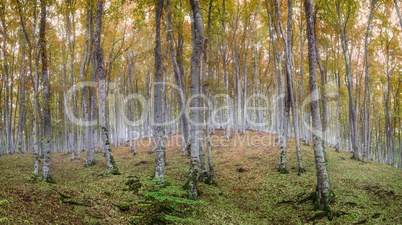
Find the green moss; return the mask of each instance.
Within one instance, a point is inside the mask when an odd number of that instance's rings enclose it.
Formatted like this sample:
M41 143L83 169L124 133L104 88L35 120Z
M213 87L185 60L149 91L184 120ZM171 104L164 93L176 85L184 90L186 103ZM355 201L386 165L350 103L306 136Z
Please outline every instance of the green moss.
M282 174L289 174L289 172L286 168L280 167L278 170L279 173Z
M111 169L109 169L109 173L113 175L118 175L122 174L120 173L118 168L116 164L113 156L111 152L111 149L108 149L108 150L110 153L110 164L114 167Z
M112 148L114 155L114 161L118 163L119 170L129 174L134 174L140 180L141 186L137 191L128 191L129 186L124 184L135 177L123 176L113 176L108 173L105 160L100 153L93 155L98 165L84 170L85 160L71 162L70 157L60 153L52 153L52 175L58 183L50 185L43 182L35 182L28 179L33 169L34 158L32 152L21 155L14 154L0 157L0 164L2 171L0 178L0 196L6 196L11 203L0 205L0 216L11 219L4 224L47 224L49 220L56 224L131 224L150 224L153 219L163 221L167 224L326 224L355 224L365 219L367 224L402 224L400 213L400 199L402 195L401 170L367 160L369 164L362 166L349 158L351 154L346 152L335 153L335 149L327 148L327 168L331 181L331 188L337 194L336 201L330 201L330 206L323 218L308 222L306 220L323 211L313 211L314 201L308 200L303 204L294 203L315 193L315 186L317 181L313 148L301 145L304 159L303 164L306 170L303 176L297 176L297 157L293 140L289 139L288 145L287 164L290 174L282 175L277 172L280 154L279 147L249 148L232 147L234 142L224 140L229 146L213 149L215 170L219 185L207 185L198 181L199 199L195 201L189 199L189 189L183 191L181 187L184 183L188 184L189 159L180 155L180 147L167 149L166 156L170 162L165 171L165 185L161 187L150 180L150 176L154 173L154 156L146 154L149 146L137 146L139 155L134 157L127 147ZM245 166L253 172L236 173L236 169ZM129 205L129 210L123 211L111 204L122 206ZM57 191L71 198L61 201ZM288 204L276 204L284 200L293 201ZM358 207L353 207L345 202L355 202ZM217 134L221 135L223 131L217 130ZM48 206L52 210L42 210ZM240 153L245 157L237 157ZM82 156L85 159L85 151Z
M117 167L112 168L114 169L109 170L109 174L114 175L121 175L121 174L118 169Z
M360 161L359 157L356 158L354 155L354 154L349 158L357 161Z
M54 184L56 184L56 182L52 177L51 175L46 176L48 177L43 178L43 181L47 183Z
M212 176L208 176L205 181L204 183L209 185L213 185L217 186L217 184L215 180L216 179L212 179Z
M135 192L133 193L138 193L138 192L142 186L142 183L141 183L139 178L136 176L131 176L128 178L130 179L125 182L126 183L124 184L129 186L129 189L128 190Z
M298 171L298 175L299 175L306 172L304 168L299 168Z
M97 164L95 163L97 162L93 161L89 163L86 162L84 165L84 168L88 168L93 166Z
M205 182L208 178L209 177L207 172L203 172L202 174L201 172L198 178L198 181Z

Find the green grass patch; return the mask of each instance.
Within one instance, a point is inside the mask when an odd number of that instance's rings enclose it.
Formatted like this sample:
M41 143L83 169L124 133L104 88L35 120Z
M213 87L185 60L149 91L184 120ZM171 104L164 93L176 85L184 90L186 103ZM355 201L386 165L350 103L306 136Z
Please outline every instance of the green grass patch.
M0 177L0 216L3 224L148 224L153 221L162 224L353 224L361 222L368 224L402 224L402 171L392 167L369 161L365 164L350 159L351 153L335 153L335 149L327 148L328 170L332 189L336 196L331 208L334 213L333 221L329 221L326 217L309 221L316 214L313 201L309 201L299 204L300 200L315 191L316 175L312 146L301 145L305 173L298 175L297 159L293 139L288 141L287 164L288 175L278 173L280 148L276 146L241 146L233 139L223 141L222 145L212 148L217 185L209 185L199 182L199 201L187 200L188 192L181 188L188 179L189 165L189 158L181 156L181 148L167 146L165 178L165 186L156 185L152 179L154 172L154 156L147 153L148 147L137 147L138 155L129 154L129 147L113 148L113 154L121 175L115 176L107 173L106 158L100 153L95 154L96 165L85 168L85 160L71 161L69 156L62 153L53 153L51 161L51 174L56 183L47 183L37 179L31 179L34 162L32 153L0 156L0 169L3 173ZM268 135L249 131L247 135ZM85 159L85 153L81 152L81 158Z

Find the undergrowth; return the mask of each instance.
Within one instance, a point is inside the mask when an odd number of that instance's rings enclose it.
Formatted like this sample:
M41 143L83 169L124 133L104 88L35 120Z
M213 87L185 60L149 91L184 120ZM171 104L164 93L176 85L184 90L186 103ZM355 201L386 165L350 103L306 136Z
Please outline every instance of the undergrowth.
M216 185L208 185L198 181L199 197L197 201L187 200L188 192L182 189L189 176L189 158L181 156L181 146L166 146L165 186L157 185L152 179L154 172L154 155L148 154L147 138L137 149L138 155L130 154L128 146L113 148L113 153L121 175L115 176L107 172L106 160L101 152L95 154L96 165L85 168L85 160L70 161L70 156L63 153L52 153L51 160L52 177L57 183L47 183L31 177L35 160L31 153L0 156L0 200L0 216L2 224L148 224L152 223L159 224L355 224L359 223L374 224L402 224L402 171L387 165L383 165L370 161L364 164L350 159L351 153L343 152L337 153L331 148L326 149L328 161L327 167L332 189L336 196L330 208L334 215L332 222L318 211L314 211L314 202L310 199L301 204L298 203L316 190L316 175L313 150L311 146L301 145L305 173L299 174L294 141L289 137L287 156L287 166L288 174L281 174L277 171L279 164L280 150L279 146L261 146L244 143L239 145L239 138L244 138L248 135L264 137L269 135L256 132L248 132L247 134L217 143L212 152L215 168ZM217 131L217 135L223 135L221 131ZM85 151L80 156L85 159ZM265 141L276 138L268 137Z
M146 188L138 193L141 197L137 201L137 207L135 210L130 222L132 224L187 224L191 222L190 216L196 212L196 206L200 204L199 202L193 201L186 198L187 192L176 186L172 186L168 184L162 185L162 186L153 180L142 183Z

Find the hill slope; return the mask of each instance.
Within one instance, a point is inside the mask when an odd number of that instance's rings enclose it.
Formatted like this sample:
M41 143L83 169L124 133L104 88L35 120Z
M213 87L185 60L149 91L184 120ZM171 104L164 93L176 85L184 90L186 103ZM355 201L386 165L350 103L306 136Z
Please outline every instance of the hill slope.
M327 149L329 173L333 190L336 196L332 209L340 216L331 221L325 218L307 222L314 214L312 202L298 204L299 200L314 191L316 182L313 150L311 146L301 146L306 173L298 177L296 169L297 163L293 140L289 142L287 166L291 173L283 175L276 171L279 160L279 147L267 146L267 140L273 140L268 135L255 132L229 140L218 141L220 131L214 141L213 156L217 181L217 186L199 184L201 196L197 202L187 201L181 187L185 183L188 173L189 159L181 156L180 147L168 146L175 141L180 140L179 136L172 136L167 146L167 165L165 175L169 186L161 189L155 188L150 180L154 169L154 156L147 154L146 140L142 141L143 147L138 147L139 154L135 156L130 153L128 147L115 148L114 153L116 161L122 174L115 176L106 174L105 160L102 154L96 154L96 165L91 168L83 168L86 153L82 153L83 160L70 161L69 156L59 153L52 154L52 175L57 184L47 184L30 179L33 166L33 154L19 154L0 157L0 218L6 224L147 224L153 219L161 224L166 223L189 224L350 224L358 223L377 224L402 224L402 172L390 166L369 162L365 164L351 160L349 152L335 153L333 149ZM129 189L135 189L137 177L142 185L138 192ZM251 141L265 137L264 146Z

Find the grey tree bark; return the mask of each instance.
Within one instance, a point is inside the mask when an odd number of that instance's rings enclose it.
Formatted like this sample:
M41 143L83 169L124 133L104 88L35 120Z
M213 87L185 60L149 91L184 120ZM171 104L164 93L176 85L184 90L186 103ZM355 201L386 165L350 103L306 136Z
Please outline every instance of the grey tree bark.
M176 84L179 88L178 93L179 101L178 101L180 109L184 109L186 105L185 100L185 86L182 79L179 66L176 57L174 50L173 41L172 23L170 11L170 0L166 0L166 13L168 30L167 34L169 46L169 50L171 58ZM187 147L189 145L190 127L186 113L182 113L181 116L182 130L182 134L184 138L184 142L182 144L182 155L184 156L188 152Z
M190 75L191 73L191 84L190 86L192 99L190 102L190 106L193 110L190 110L191 126L191 147L190 156L191 160L190 165L190 170L188 182L189 198L194 200L198 198L197 182L198 178L199 149L200 140L202 140L202 129L199 110L194 110L195 107L200 107L200 101L199 97L200 91L200 66L202 50L203 47L204 33L202 16L198 4L198 0L190 0L192 11L192 15L194 22L193 30L194 36L193 46L190 69L191 68Z
M50 157L52 145L51 128L50 91L50 84L49 77L47 53L46 48L47 41L46 40L46 17L47 13L46 4L47 6L46 0L41 0L40 5L41 9L40 16L39 39L40 55L42 66L42 74L43 96L43 117L44 135L43 139L44 143L44 154L43 169L43 173L42 177L44 181L49 182L53 182L50 172Z
M204 114L205 118L206 128L205 126L206 134L206 146L207 150L208 170L209 173L204 173L203 177L205 183L209 184L213 184L215 182L214 167L212 159L212 152L211 148L212 148L210 140L211 112L211 105L209 99L209 94L207 82L208 81L207 77L207 52L208 40L210 39L211 25L212 0L209 3L208 18L207 37L204 42L204 53L203 62L204 66L203 75L203 93L206 97L205 104L207 109ZM208 68L210 73L212 72L211 64ZM208 49L211 51L211 47Z
M19 0L17 0L17 9L19 16L21 26L24 36L26 45L28 46L28 55L29 69L29 73L32 77L33 71L32 58L32 54L33 48L28 34L26 30L25 23L22 12L21 7ZM25 99L25 96L23 98L22 93L25 95L25 89L24 84L22 87L24 90L21 90L21 97L22 103ZM21 119L21 115L20 118L21 126L20 126L22 129L23 122L26 118L25 117L25 113L21 114L23 115L22 122ZM36 23L36 14L34 14L33 26L35 31ZM25 72L22 73L23 77L21 77L21 83L25 83ZM35 123L36 108L34 104L34 125ZM25 108L25 105L23 104L20 109L24 112L23 107ZM22 148L22 144L18 144L18 148L20 149ZM35 79L34 86L34 90L36 90L36 81ZM35 39L35 32L33 32L33 39ZM26 68L25 62L23 64L25 69L25 66ZM21 135L21 141L22 139L22 133ZM38 175L38 172L34 174ZM24 80L23 82L23 78L24 76ZM27 139L28 135L26 135ZM36 165L36 161L35 159L35 163ZM33 135L36 134L35 132ZM37 171L36 168L35 171Z
M321 77L322 94L321 97L322 109L321 107L322 123L322 134L323 146L324 156L326 160L326 150L327 130L327 107L326 94L326 90L325 88L327 76L327 72L322 63L320 52L317 43L317 41L315 47L317 62L319 69ZM317 40L317 36L315 36L316 38Z
M228 67L227 52L227 42L226 38L223 38L222 56L222 60L225 83L226 93L226 115L227 123L225 129L225 135L227 139L231 139L231 135L230 133L232 120L231 117L230 108L231 104L229 94L229 81L228 72L227 65ZM225 18L226 14L226 0L222 0L222 15L221 24L223 33L223 37L225 36L226 32Z
M359 161L359 148L358 141L357 122L356 115L355 104L353 96L353 80L351 70L351 65L350 56L348 48L347 38L346 33L347 26L349 18L351 12L349 7L344 20L342 22L340 4L341 3L337 2L336 9L337 9L339 28L341 39L341 44L344 58L345 62L347 82L347 86L349 98L349 111L350 135L351 143L353 154L352 158Z
M92 15L90 7L91 1L87 0L86 3L85 38L85 42L84 53L82 61L80 68L80 78L81 82L85 82L85 70L88 60L89 56L90 26L90 22L92 19ZM86 158L85 167L90 167L95 165L94 150L91 146L91 131L93 128L88 125L85 129L85 135L84 148L86 152ZM88 122L90 115L89 116L88 102L89 98L88 94L89 94L88 88L84 87L82 95L82 111L84 120Z
M336 124L337 128L336 135L336 141L335 150L336 152L340 152L342 142L341 135L340 111L340 100L339 102L340 97L339 93L340 87L340 75L338 70L336 73L337 91L338 89L336 96L337 101L336 102L336 117L337 121Z
M12 154L11 129L10 107L8 106L10 105L9 98L10 94L9 71L8 63L7 40L7 27L5 19L6 12L5 11L6 7L3 2L1 5L1 18L3 41L2 41L3 63L3 72L5 75L5 82L4 105L4 109L5 131L5 144L6 154Z
M116 164L113 156L109 138L109 135L106 121L106 90L105 75L103 53L101 47L101 43L100 38L101 40L102 19L103 5L103 0L97 0L96 21L96 26L94 40L94 51L97 65L96 72L98 76L99 100L99 123L101 130L102 137L103 147L106 157L108 169L109 173L114 174L119 174L118 168Z
M332 219L332 214L330 210L330 204L332 201L334 196L331 190L329 178L326 167L322 143L320 136L316 132L322 132L321 123L320 112L318 100L319 100L319 94L317 86L316 60L315 41L315 32L313 14L313 10L314 0L305 0L305 9L307 24L308 52L309 61L310 81L309 80L310 88L310 99L311 109L313 128L315 132L313 132L314 151L316 168L317 178L317 184L315 198L316 196L316 204L320 210L327 212L329 219Z
M397 14L398 18L399 18L400 25L402 28L402 17L399 7L397 3L397 0L394 0L394 4Z
M34 73L34 67L32 63L32 55L34 51L35 57L35 67L34 92L33 121L33 131L31 136L33 137L34 159L34 169L33 173L35 177L39 175L39 154L38 131L38 126L37 128L38 120L38 111L39 107L38 94L38 87L39 83L38 70L39 58L36 52L38 45L34 43L36 43L37 32L36 31L37 20L36 9L36 1L34 7L34 13L33 28L32 43L29 37L28 33L26 29L25 23L21 9L21 3L17 0L17 8L23 33L24 33L25 39L29 49L28 53L29 69L31 77Z
M69 67L70 71L70 86L74 85L73 84L74 78L74 58L75 52L74 54L75 42L75 33L74 16L72 12L71 5L71 0L65 0L66 6L66 15L65 13L66 21L66 40L67 40L70 58ZM80 150L75 148L78 145L74 145L75 141L76 143L75 134L74 124L71 124L69 135L72 139L70 143L71 156L70 159L71 161L76 159L76 157L75 150L77 150L78 155ZM75 101L71 103L71 113L75 114L76 112L75 107L76 109L76 105ZM65 73L68 71L64 71Z
M364 68L365 73L364 88L365 89L364 94L364 107L363 111L364 115L363 122L362 136L363 142L362 147L363 145L362 152L362 162L366 162L367 155L369 150L370 150L369 141L370 137L369 132L370 134L370 107L369 96L370 92L369 85L369 62L370 64L369 57L368 47L369 43L369 38L371 27L371 23L374 15L374 11L376 4L377 0L372 0L370 5L371 7L368 19L365 37L364 47L365 63L365 70Z
M165 149L163 137L164 133L164 128L163 123L164 121L162 105L162 63L161 40L161 19L164 1L165 0L159 0L156 9L156 22L155 59L155 74L154 97L154 124L153 124L155 144L155 178L157 182L161 185L163 184L165 164Z
M25 121L25 83L26 63L26 54L25 56L26 48L26 41L24 38L22 42L22 47L21 51L22 51L21 58L21 62L20 83L21 87L20 94L20 102L19 121L17 137L17 142L18 142L16 150L17 151L21 153L23 152L23 129Z
M390 95L391 84L390 82L393 71L394 70L390 68L390 56L391 58L390 40L386 40L386 58L385 56L386 69L385 73L387 78L386 93L384 93L384 102L385 124L385 132L386 144L385 148L386 152L386 163L392 166L395 161L394 158L395 151L394 151L392 139L393 139L391 118L390 111L390 100L391 102Z
M278 69L279 87L279 99L280 97L279 104L279 114L283 113L283 118L280 114L280 130L279 128L280 133L281 141L280 139L281 148L280 161L278 171L283 174L289 173L286 167L286 159L287 145L288 129L290 117L289 118L290 102L290 94L287 87L285 89L282 74L282 64L281 55L278 51L277 54L274 53L276 60ZM285 63L286 71L288 74L288 66L287 41L284 33L281 19L281 15L279 9L279 4L277 0L275 0L274 3L275 11L277 18L277 25L279 27L285 46L286 61ZM277 29L275 30L276 35L279 36ZM287 77L284 78L287 80ZM283 110L281 113L281 109Z
M285 35L281 19L278 0L275 0L275 5L276 11L278 18L278 22L283 41L284 41L286 58L285 61L287 88L286 101L287 101L286 105L290 105L292 112L293 122L295 134L296 151L298 162L298 174L305 172L302 163L302 157L300 147L300 140L299 142L300 137L298 123L298 112L297 108L295 104L295 98L293 94L292 73L292 61L293 59L291 47L292 47L292 40L293 36L292 25L293 14L292 13L293 8L292 4L292 0L288 0L288 11L287 30L287 34ZM288 115L285 119L290 121L289 112L289 108L284 112ZM283 154L286 154L286 150L282 150ZM281 159L285 158L281 153ZM280 165L280 173L282 169ZM286 139L286 136L283 138ZM286 145L283 146L286 148Z

